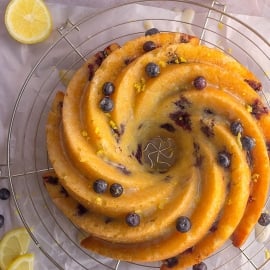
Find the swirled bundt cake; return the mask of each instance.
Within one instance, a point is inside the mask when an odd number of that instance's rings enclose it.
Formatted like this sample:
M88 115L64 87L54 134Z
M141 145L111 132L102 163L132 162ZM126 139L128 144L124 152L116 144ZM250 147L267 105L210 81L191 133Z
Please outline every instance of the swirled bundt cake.
M106 256L129 261L163 261L161 269L173 268L180 269L197 264L215 251L231 238L237 248L244 243L259 218L267 196L270 172L269 165L270 117L269 112L260 95L262 86L257 78L246 68L230 56L218 50L201 45L196 37L180 33L160 33L156 31L153 35L147 35L128 41L122 46L113 44L93 56L75 73L65 92L57 92L47 121L47 138L48 154L54 170L44 175L45 185L53 201L68 218L90 235L80 242L83 247Z

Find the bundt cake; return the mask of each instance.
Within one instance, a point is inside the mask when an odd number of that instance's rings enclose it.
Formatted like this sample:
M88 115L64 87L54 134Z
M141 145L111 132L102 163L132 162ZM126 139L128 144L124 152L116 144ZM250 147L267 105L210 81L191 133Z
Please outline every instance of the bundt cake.
M89 235L81 241L82 247L105 256L128 261L162 261L161 269L182 269L199 263L219 248L230 238L237 248L244 243L259 218L267 198L270 173L269 162L270 114L260 95L262 86L256 76L232 57L219 50L200 45L198 38L180 33L163 33L152 29L144 35L128 41L123 45L113 44L92 56L74 75L65 91L56 94L47 122L47 148L53 170L43 176L45 185L54 203L73 223Z

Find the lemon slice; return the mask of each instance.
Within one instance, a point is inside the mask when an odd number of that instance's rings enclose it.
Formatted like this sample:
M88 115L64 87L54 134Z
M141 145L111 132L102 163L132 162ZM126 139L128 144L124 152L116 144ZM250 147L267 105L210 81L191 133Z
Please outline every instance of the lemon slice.
M50 35L52 28L52 21L50 13L45 3L41 0L11 0L8 5L6 9L5 16L5 24L8 31L11 36L16 40L22 43L27 44L32 44L37 43L43 41Z
M12 261L20 255L27 253L29 247L30 241L30 237L26 229L24 228L19 228L17 229L11 230L6 233L3 237L0 242L0 268L3 270L7 269L7 268Z
M26 254L18 256L9 266L7 269L8 270L33 270L34 262L34 255L31 253L27 254Z

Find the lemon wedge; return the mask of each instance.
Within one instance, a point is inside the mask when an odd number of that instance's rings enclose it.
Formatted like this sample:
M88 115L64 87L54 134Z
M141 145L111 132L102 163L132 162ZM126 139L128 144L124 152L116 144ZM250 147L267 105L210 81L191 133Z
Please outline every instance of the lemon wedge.
M3 270L7 269L7 268L17 257L26 253L27 253L29 247L30 241L30 237L27 231L23 226L22 228L14 229L7 232L3 237L0 242L0 268Z
M52 30L52 22L51 15L45 3L41 0L11 0L8 5L5 12L5 24L8 31L11 36L16 40L22 43L27 44L32 44L44 41L47 37L48 38Z
M7 269L8 270L33 270L34 262L34 255L32 253L28 253L28 254L21 255L16 258L9 266Z

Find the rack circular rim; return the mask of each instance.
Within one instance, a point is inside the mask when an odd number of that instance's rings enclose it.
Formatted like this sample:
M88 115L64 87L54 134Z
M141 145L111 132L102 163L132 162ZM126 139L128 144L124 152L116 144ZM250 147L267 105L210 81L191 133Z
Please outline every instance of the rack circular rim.
M155 0L145 1L142 0L138 1L134 1L105 9L102 10L88 16L86 16L80 20L75 24L71 26L67 32L63 34L59 32L60 36L44 53L39 59L34 66L28 75L23 84L20 90L18 95L13 109L11 118L8 130L7 147L7 159L8 177L16 208L21 219L37 247L44 253L56 267L63 270L62 266L58 264L56 260L51 257L43 248L33 232L25 219L24 215L21 210L16 194L15 187L13 181L14 174L12 172L11 151L12 151L11 142L13 131L15 119L17 115L20 102L34 73L54 48L73 31L82 24L98 16L102 16L104 14L109 11L129 5L133 4L137 4L152 3L156 2ZM213 0L211 6L191 1L179 0L177 1L167 1L179 4L185 4L201 8L209 12L214 12L220 15L230 19L240 24L244 27L249 31L256 35L266 46L270 47L270 43L259 33L251 27L240 20L222 10L219 9L214 5L225 6L217 1ZM209 18L209 13L206 18L205 25L201 26L191 24L192 26L201 27L201 41L206 41L202 38L204 38L204 31L213 31L207 28L207 21ZM119 260L114 267L103 265L106 269L113 269L117 270L120 264ZM263 51L262 52L267 59L270 60L269 56ZM262 267L268 263L269 259L261 265L258 267ZM143 21L146 19L138 19L138 23ZM254 43L247 36L246 38L250 41ZM150 20L154 20L156 18L149 18ZM252 262L248 257L248 262ZM139 268L140 264L136 264ZM152 266L144 266L148 268ZM112 28L116 26L113 24ZM44 171L48 170L47 167ZM181 20L176 22L182 22ZM257 269L262 269L260 268L254 268ZM270 101L268 101L269 106ZM73 49L76 51L76 48Z

